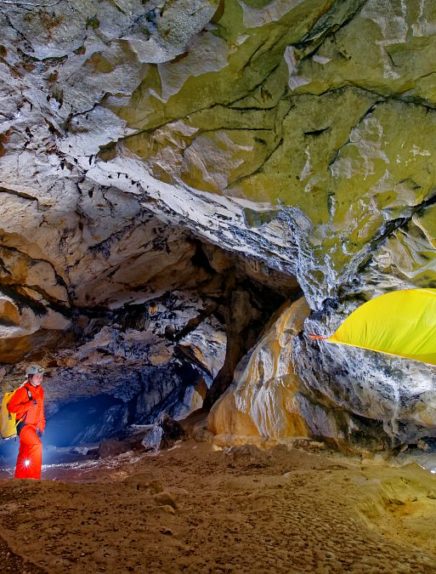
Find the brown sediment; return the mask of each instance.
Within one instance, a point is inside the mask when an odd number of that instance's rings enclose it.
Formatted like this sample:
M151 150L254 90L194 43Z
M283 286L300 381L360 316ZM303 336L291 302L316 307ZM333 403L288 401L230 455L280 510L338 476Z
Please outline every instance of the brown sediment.
M29 574L44 574L47 572L30 561L25 560L20 556L13 552L6 542L0 536L0 557L1 571L2 573Z
M46 469L43 482L0 481L0 535L14 552L50 573L125 572L143 573L184 572L284 573L401 572L436 573L436 542L432 535L436 526L436 480L415 464L397 468L372 461L363 462L328 453L314 453L280 446L266 452L249 445L216 452L208 444L189 441L161 454L134 459L129 453L119 457L117 464L107 460L76 467Z

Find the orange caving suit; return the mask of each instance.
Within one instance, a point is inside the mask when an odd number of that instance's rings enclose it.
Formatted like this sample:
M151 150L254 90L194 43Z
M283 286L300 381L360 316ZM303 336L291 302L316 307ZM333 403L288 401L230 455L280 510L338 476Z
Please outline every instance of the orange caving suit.
M23 421L24 423L19 433L20 445L16 465L15 478L24 478L41 479L42 453L42 443L36 431L43 433L45 429L46 422L44 412L44 391L41 385L36 387L27 382L16 391L7 405L7 407L10 413L15 413L17 422ZM30 399L27 390L31 393L32 399Z

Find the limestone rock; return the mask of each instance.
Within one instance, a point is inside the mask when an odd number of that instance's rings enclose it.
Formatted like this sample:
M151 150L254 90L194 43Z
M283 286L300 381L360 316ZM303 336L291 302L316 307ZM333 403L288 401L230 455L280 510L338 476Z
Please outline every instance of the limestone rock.
M179 346L182 350L184 354L191 357L192 360L198 363L214 378L222 367L224 363L226 344L226 335L222 328L216 319L212 318L203 322L194 330L180 340Z
M237 369L233 385L212 409L209 420L209 428L215 435L227 435L229 441L257 438L281 440L293 437L308 437L309 428L300 410L298 396L301 389L301 384L294 371L292 359L292 340L303 328L303 323L309 312L309 308L305 300L302 298L296 302L282 309L277 318L249 355L244 359Z
M111 439L100 442L98 453L100 458L105 458L117 456L129 450L129 446L119 441Z
M228 326L208 332L212 319L183 331L193 317L177 322L167 313L136 317L132 309L178 291L197 292L196 301L215 300L218 315L231 307L226 281L231 274L248 294L247 284L264 286L273 297L292 297L300 288L313 314L305 328L327 334L360 301L394 288L435 286L435 135L434 2L413 0L269 0L123 1L71 2L61 0L53 5L5 2L0 17L0 187L2 215L0 223L0 363L12 363L36 356L54 365L54 396L67 398L98 389L131 397L141 384L140 349L151 373L137 411L145 418L164 405L174 388L177 352L191 358L203 377L176 401L197 406L211 376L233 369L244 339L250 347L272 305L264 296L258 306L249 305L258 315L256 329L231 333ZM261 373L259 365L269 369L273 357L287 358L284 348L263 361L255 352L247 360L266 388L225 401L254 421L258 433L275 436L304 432L329 436L378 435L381 427L396 442L434 434L434 373L405 361L394 361L358 352L326 351L301 335L293 337L295 376L282 365L272 378ZM142 320L138 335L116 325ZM124 369L134 363L135 376L128 378ZM158 388L159 376L174 382ZM227 346L223 368L221 347ZM266 347L274 348L272 333Z
M436 381L433 367L422 363L402 359L366 350L321 342L311 342L304 335L295 340L293 354L295 367L307 395L311 398L312 403L318 402L328 410L340 414L343 437L350 441L366 439L370 442L374 439L377 443L390 447L409 442L416 443L421 437L435 437L436 406ZM308 332L333 331L337 318L329 322L308 320L306 326ZM342 414L349 414L344 420ZM312 404L311 411L316 407Z
M142 445L146 451L152 451L156 452L159 450L161 443L163 431L161 426L156 424L154 425L149 425L145 433L141 442Z
M55 311L49 307L45 308L39 301L39 306L33 305L25 305L19 299L0 293L0 356L3 362L12 363L19 360L34 347L37 347L45 342L46 346L50 346L50 342L60 336L53 332L66 330L72 323L62 314Z

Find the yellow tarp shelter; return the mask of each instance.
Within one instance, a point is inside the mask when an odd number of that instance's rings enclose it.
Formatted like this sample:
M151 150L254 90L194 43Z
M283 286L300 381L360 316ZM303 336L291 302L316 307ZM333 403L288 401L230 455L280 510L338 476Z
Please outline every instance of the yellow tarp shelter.
M436 365L436 289L415 289L394 291L375 298L356 309L342 324L333 335L327 338L327 342L353 346L399 356Z

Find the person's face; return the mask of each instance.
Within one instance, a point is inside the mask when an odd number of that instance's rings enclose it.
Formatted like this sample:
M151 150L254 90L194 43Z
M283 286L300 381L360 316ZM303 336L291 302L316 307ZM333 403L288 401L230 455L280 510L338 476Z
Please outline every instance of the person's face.
M32 376L31 384L34 386L40 386L43 380L43 374L36 374Z

